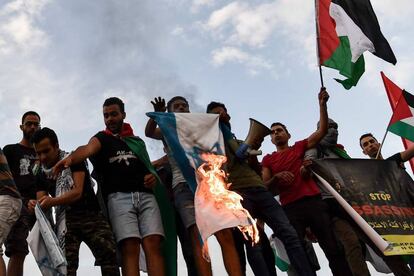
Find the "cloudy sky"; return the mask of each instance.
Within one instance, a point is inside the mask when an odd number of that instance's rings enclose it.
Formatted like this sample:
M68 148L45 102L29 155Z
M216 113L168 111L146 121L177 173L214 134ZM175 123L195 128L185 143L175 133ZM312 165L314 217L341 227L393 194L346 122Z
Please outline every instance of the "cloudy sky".
M106 0L102 1L0 0L0 145L18 142L21 135L18 127L21 116L27 109L39 112L42 118L42 125L55 129L60 139L61 148L71 150L88 141L90 137L103 128L101 109L104 99L110 96L120 96L126 103L127 121L131 123L137 135L142 136L146 120L145 112L152 111L150 100L156 96L169 97L183 95L190 99L192 112L204 112L206 105L212 100L224 102L232 117L233 131L241 139L247 135L250 116L268 125L275 121L285 122L292 134L292 141L305 138L315 130L318 117L317 93L320 86L316 55L313 1L293 0L259 1L186 0L124 1ZM332 79L338 76L336 71L324 68L325 85L330 93L329 114L339 123L340 141L354 158L363 158L357 139L362 133L371 132L381 140L392 113L378 72L382 70L401 87L414 92L414 53L411 49L414 42L413 18L414 6L410 0L372 0L373 5L385 36L391 44L398 61L397 65L393 66L369 54L365 55L366 71L356 88L346 91ZM383 152L386 157L403 149L399 138L391 133L385 142ZM146 139L152 159L158 158L163 153L159 143ZM90 254L85 250L83 260L86 271L93 270ZM273 151L274 147L268 139L263 146L264 153ZM216 272L222 271L218 251L214 251L217 256Z

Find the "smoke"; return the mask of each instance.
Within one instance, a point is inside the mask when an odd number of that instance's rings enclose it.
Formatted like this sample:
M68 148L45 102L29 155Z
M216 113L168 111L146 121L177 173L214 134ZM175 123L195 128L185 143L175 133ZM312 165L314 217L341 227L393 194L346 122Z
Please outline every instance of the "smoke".
M142 136L147 118L144 113L152 110L151 100L157 96L168 98L177 95L182 95L188 98L192 111L203 110L196 103L197 87L180 79L169 60L166 51L171 43L169 21L173 19L169 13L170 2L156 1L116 1L112 0L98 1L54 1L40 0L22 1L16 0L0 7L0 99L0 126L3 130L0 139L0 145L14 142L21 136L18 126L21 115L28 110L37 110L42 117L42 125L54 128L60 136L60 140L71 148L86 143L91 136L104 127L102 117L102 104L105 98L115 96L122 98L126 104L127 120L135 129L136 134ZM160 147L149 145L153 151Z

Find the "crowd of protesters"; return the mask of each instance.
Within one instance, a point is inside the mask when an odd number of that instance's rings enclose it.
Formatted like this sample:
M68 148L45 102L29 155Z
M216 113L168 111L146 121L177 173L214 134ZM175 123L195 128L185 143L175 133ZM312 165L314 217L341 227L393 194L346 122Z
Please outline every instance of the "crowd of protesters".
M202 253L202 245L195 217L194 194L177 163L174 150L168 147L163 132L152 118L148 120L144 135L162 142L166 156L152 162L142 139L136 136L130 124L125 122L126 114L123 101L115 96L105 100L103 107L105 130L97 132L87 143L69 154L60 148L57 135L52 129L40 126L40 115L32 110L23 114L20 127L23 135L19 143L5 146L0 153L0 243L9 259L7 267L0 258L0 276L22 276L26 256L29 252L27 238L36 220L34 210L38 205L45 213L53 207L57 218L63 216L64 223L55 229L67 261L67 275L75 275L79 264L79 247L83 241L90 249L103 275L120 275L119 266L123 275L139 275L140 249L144 251L146 270L150 276L172 275L164 248L169 225L162 216L161 207L154 194L157 185L163 185L169 195L164 199L169 206L187 267L187 275L212 275L212 265ZM374 249L396 276L414 275L406 261L400 256L384 256L327 190L323 190L310 171L312 160L330 158L350 159L344 148L338 144L338 124L328 117L327 103L330 95L321 87L318 98L320 116L315 132L305 139L289 144L291 136L286 126L280 122L271 123L271 140L277 149L272 153L266 154L260 164L255 156L240 156L237 151L242 142L232 133L229 113L224 103L210 101L205 112L219 114L220 128L225 137L225 149L227 161L224 167L231 190L243 197L242 205L258 223L260 242L256 244L242 235L238 229L228 228L214 233L222 251L224 265L228 274L234 276L246 275L246 258L254 274L258 276L276 275L275 257L263 227L267 225L284 246L290 262L289 275L316 275L319 265L307 236L314 236L327 258L332 275L370 275L365 258L366 244ZM151 102L156 112L190 113L190 107L186 98L177 96L167 101L158 96ZM370 157L383 159L378 141L371 133L362 135L359 142L364 154ZM401 164L414 156L414 148L392 155L389 159ZM98 193L94 191L92 176L98 184ZM93 173L89 172L86 160L93 164ZM4 253L0 246L0 256Z

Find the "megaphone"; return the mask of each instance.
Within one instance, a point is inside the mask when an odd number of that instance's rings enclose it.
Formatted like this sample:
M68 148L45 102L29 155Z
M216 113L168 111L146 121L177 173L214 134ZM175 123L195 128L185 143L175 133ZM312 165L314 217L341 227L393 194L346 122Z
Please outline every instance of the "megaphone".
M237 157L242 159L246 158L250 155L261 155L263 151L259 150L265 137L271 133L270 129L261 123L254 119L249 118L250 122L250 126L248 134L245 140L239 147L236 152Z

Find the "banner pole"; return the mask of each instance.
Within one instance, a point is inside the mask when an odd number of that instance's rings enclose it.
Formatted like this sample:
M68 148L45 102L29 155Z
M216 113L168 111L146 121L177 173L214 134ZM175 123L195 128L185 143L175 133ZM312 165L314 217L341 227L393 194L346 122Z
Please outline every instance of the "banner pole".
M331 193L335 198L338 202L351 217L378 248L381 252L392 251L392 245L387 242L356 212L346 201L327 181L315 172L313 171L314 175L318 178L323 187Z

